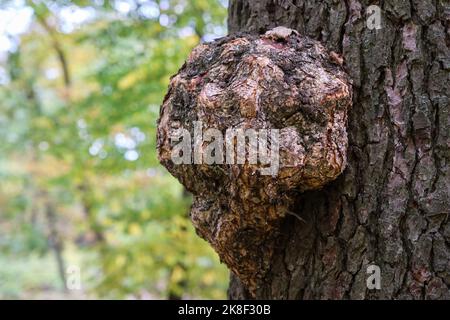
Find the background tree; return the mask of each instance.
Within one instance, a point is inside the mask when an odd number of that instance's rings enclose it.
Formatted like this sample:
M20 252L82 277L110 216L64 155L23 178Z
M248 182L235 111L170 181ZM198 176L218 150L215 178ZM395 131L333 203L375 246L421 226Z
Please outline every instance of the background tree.
M287 26L320 41L330 49L343 55L345 68L353 82L354 99L348 122L349 147L347 168L340 178L320 191L303 193L292 210L307 222L303 222L293 217L287 217L264 286L257 292L257 298L282 299L339 299L343 298L364 299L450 299L450 246L449 198L450 122L448 89L450 85L450 38L449 27L450 9L448 1L409 1L389 0L383 1L249 0L230 0L228 17L229 33L241 31L261 33L275 26ZM367 266L377 264L381 270L381 290L367 290ZM369 28L366 23L368 6L374 4L380 6L382 14L380 29ZM229 292L230 299L247 298L249 293L236 277L232 277Z

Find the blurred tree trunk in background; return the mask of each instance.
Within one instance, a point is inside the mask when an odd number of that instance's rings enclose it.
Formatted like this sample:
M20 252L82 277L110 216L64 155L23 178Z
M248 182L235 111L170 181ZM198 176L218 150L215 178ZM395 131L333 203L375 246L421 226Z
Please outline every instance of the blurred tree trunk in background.
M63 243L62 239L58 230L57 221L57 214L55 210L54 206L50 199L48 199L48 194L45 192L41 192L45 198L45 215L47 220L48 228L48 240L50 249L54 252L59 275L64 291L68 292L66 277L66 268L64 259L63 254Z
M231 0L229 8L229 32L247 31L258 33L279 25L297 29L300 33L320 41L330 49L343 55L345 68L353 80L354 92L354 105L349 114L348 132L349 136L348 166L340 178L322 190L302 194L292 210L303 218L306 223L292 217L287 217L265 284L257 293L257 298L284 299L379 299L403 298L426 299L450 298L449 289L450 282L449 161L450 132L448 100L450 59L449 50L450 37L449 32L450 9L447 1L392 0L375 3L381 6L381 29L370 28L366 21L372 16L367 11L367 1L269 0ZM381 289L368 289L366 283L368 276L367 267L373 264L379 266L381 271ZM238 279L232 276L228 296L233 299L247 298L248 294Z

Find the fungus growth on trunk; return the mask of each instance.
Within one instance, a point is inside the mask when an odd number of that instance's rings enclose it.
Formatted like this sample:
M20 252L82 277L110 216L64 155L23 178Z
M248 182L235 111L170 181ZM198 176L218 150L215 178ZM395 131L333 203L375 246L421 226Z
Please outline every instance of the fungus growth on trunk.
M158 124L158 151L160 162L195 196L190 215L198 234L209 242L227 265L253 293L270 267L270 260L281 221L289 211L295 193L320 188L340 175L346 166L347 138L346 127L347 115L352 99L349 81L341 66L341 59L335 53L329 52L318 42L285 27L277 27L262 35L238 34L225 37L196 47L178 73L171 79L169 89L161 108Z

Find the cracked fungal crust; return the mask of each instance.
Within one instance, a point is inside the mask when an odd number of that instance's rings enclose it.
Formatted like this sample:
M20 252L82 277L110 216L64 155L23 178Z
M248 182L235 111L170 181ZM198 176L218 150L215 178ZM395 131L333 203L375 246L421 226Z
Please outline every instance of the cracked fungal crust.
M158 151L160 162L195 196L190 215L198 234L209 242L228 266L253 293L269 267L274 243L281 220L287 214L293 198L293 192L318 189L335 179L346 166L347 136L346 129L347 111L351 104L351 86L334 53L329 54L320 43L287 28L277 27L260 36L244 34L229 36L195 48L184 65L172 79L161 109L158 124ZM277 176L260 175L261 164L187 164L175 165L171 159L172 148L171 137L175 129L184 128L193 134L193 121L202 121L203 129L216 128L224 134L229 128L279 129L279 170Z

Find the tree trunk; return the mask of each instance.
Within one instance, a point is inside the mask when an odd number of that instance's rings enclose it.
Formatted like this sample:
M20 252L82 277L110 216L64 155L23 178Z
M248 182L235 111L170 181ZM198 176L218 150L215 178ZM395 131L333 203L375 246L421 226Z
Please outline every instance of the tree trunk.
M286 217L263 287L258 290L256 298L281 299L449 299L450 274L449 169L450 151L449 79L450 59L450 6L446 0L393 0L377 1L382 13L380 29L370 29L367 24L367 1L307 0L231 0L229 8L229 33L241 31L261 33L275 26L285 26L320 41L330 49L343 55L345 68L353 82L353 106L348 115L349 150L347 168L339 178L320 191L306 192L299 196L292 210L305 221L290 216ZM229 297L233 299L249 298L248 292L235 276L231 276ZM381 273L381 289L368 289L368 265L378 265Z
M53 251L55 255L56 263L58 268L58 272L62 285L64 292L68 292L67 282L66 275L66 269L64 260L63 255L63 244L57 228L57 216L55 212L55 209L49 199L47 199L46 204L45 213L47 220L49 232L48 238L49 246Z

